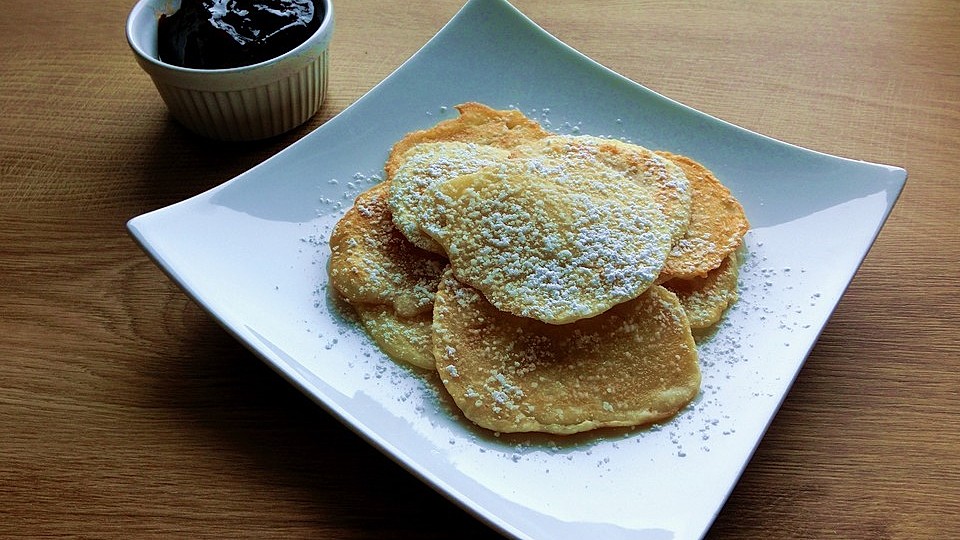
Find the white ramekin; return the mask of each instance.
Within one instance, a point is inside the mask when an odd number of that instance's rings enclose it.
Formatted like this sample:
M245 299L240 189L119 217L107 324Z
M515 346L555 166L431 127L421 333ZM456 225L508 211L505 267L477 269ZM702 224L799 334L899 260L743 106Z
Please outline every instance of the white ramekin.
M126 26L127 40L139 64L150 76L174 118L194 132L213 139L238 141L262 139L280 134L304 123L316 113L324 98L327 87L329 47L334 27L333 0L315 0L317 6L324 8L324 18L318 30L306 41L294 49L278 57L253 65L234 68L206 70L180 67L159 61L157 38L160 14L171 14L179 8L180 0L139 0L130 12Z

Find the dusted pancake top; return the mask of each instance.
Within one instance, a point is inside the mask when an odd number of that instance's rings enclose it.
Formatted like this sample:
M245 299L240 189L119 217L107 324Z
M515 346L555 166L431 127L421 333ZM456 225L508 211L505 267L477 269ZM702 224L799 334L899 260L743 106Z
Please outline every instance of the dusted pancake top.
M480 290L495 307L510 313L558 325L597 315L619 303L635 298L654 283L664 264L677 231L677 223L665 219L657 194L661 184L653 181L638 181L638 177L676 176L679 183L683 174L649 151L629 161L606 159L607 147L582 143L575 137L554 136L535 143L502 164L438 183L425 192L421 228L443 247L458 279Z
M425 192L434 185L463 175L476 172L485 167L496 165L509 156L509 151L492 146L469 143L445 141L419 144L407 151L402 162L389 183L390 187L389 205L394 223L409 241L420 248L444 255L444 249L429 236L420 230L420 223L425 212L429 210L423 203Z

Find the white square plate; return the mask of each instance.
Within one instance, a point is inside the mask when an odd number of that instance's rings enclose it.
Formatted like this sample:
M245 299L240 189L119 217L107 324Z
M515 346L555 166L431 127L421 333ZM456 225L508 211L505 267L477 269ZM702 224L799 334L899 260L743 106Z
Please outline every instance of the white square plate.
M168 275L240 341L343 422L417 476L502 532L520 538L698 538L706 531L737 480L827 320L888 215L907 178L905 170L819 154L752 133L676 103L611 72L553 38L502 0L472 0L422 50L352 106L276 156L218 187L183 202L132 219L128 226L133 236ZM748 255L742 271L742 297L701 350L703 388L700 397L676 419L651 429L617 430L572 437L494 436L476 429L454 412L435 382L425 381L383 356L329 300L326 291L327 239L332 226L358 193L379 180L389 147L404 134L457 114L452 105L475 100L497 108L516 107L554 131L609 136L692 156L713 170L742 202L753 227L746 239Z

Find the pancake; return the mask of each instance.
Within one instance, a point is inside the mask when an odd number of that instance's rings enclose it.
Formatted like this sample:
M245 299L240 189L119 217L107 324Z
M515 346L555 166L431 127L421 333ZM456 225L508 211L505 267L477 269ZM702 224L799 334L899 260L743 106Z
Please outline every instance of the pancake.
M458 279L480 290L495 307L507 312L553 324L564 324L598 315L615 305L634 298L650 287L661 272L676 233L661 212L655 184L632 181L633 170L613 167L596 158L595 151L603 153L603 147L584 152L584 146L560 137L556 145L547 145L544 152L527 153L501 165L440 182L428 190L422 203L427 209L420 227L443 247ZM663 170L663 160L655 157L641 164L651 170Z
M446 389L467 418L480 426L498 432L540 432L570 434L602 427L643 425L670 418L690 402L699 392L700 375L696 347L687 321L676 295L656 285L636 299L616 306L601 315L566 325L552 325L502 312L486 301L479 291L461 283L448 271L442 280L435 301L433 346L436 368Z
M385 165L386 180L391 180L405 159L404 154L416 145L428 142L457 141L481 145L487 145L508 149L545 137L550 134L535 121L528 118L517 110L496 110L480 103L468 102L455 107L459 113L458 117L443 121L428 129L410 132L396 143L392 147Z
M394 224L412 244L429 251L444 255L443 248L419 229L424 214L429 210L422 204L424 192L435 184L494 165L506 160L509 155L509 151L491 146L471 143L445 141L418 144L406 152L404 160L394 174L390 183L389 204Z
M331 234L330 284L352 307L375 344L394 361L437 372L444 387L469 421L492 431L569 434L600 428L644 425L668 419L687 406L700 390L700 373L694 336L705 336L738 298L739 249L749 225L739 203L709 170L691 158L601 137L554 135L516 110L499 111L475 102L458 105L459 117L408 134L394 145L385 166L386 181L361 194Z
M684 237L690 220L692 193L689 180L679 166L644 147L618 140L585 135L575 136L553 136L516 148L513 155L527 155L534 158L538 155L557 156L574 152L587 156L622 172L626 178L639 183L653 186L655 200L659 204L674 244Z
M355 304L353 306L364 328L382 351L394 360L424 369L433 370L435 366L432 344L432 312L426 312L410 317L399 317L389 305Z
M697 277L686 279L676 278L665 281L662 285L677 295L686 314L692 329L699 330L708 328L719 322L723 315L724 311L738 299L738 287L739 263L737 253L733 252L717 268L708 272L707 277Z
M749 228L749 224L741 205L726 187L704 166L688 157L658 150L658 154L676 163L684 172L691 183L692 197L690 222L684 237L675 244L665 265L663 281L674 278L686 279L705 276L741 245L743 237Z
M388 185L382 182L358 196L355 203L336 225L330 239L331 254L329 270L330 284L351 304L374 304L391 306L400 317L411 317L431 311L438 280L446 264L444 257L418 248L409 242L394 226L387 203Z

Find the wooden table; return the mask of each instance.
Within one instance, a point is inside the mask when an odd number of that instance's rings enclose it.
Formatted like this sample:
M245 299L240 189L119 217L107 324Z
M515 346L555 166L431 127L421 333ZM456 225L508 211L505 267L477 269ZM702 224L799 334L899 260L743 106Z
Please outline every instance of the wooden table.
M212 145L172 123L154 88L127 48L122 29L133 0L76 0L69 2L5 2L0 30L0 537L55 535L113 537L488 538L497 534L396 466L304 397L225 333L156 268L125 233L125 220L212 188L275 153L344 109L409 57L457 11L461 0L338 0L329 98L310 124L271 141ZM911 177L893 214L832 318L746 471L709 534L709 538L960 538L960 269L960 3L952 0L902 1L660 2L516 0L517 6L555 35L608 67L688 105L753 130L816 150L906 167Z

